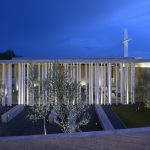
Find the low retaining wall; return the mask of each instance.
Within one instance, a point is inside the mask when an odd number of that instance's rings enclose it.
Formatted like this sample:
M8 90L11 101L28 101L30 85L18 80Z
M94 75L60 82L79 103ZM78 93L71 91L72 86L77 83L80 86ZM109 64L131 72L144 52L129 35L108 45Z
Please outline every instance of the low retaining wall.
M106 131L98 131L86 132L70 133L65 133L51 134L43 135L45 134L39 135L34 135L18 136L12 136L4 137L0 137L0 142L4 141L8 142L6 141L14 141L14 143L17 139L18 141L25 140L29 140L40 139L38 140L47 139L56 139L73 138L78 138L83 137L81 138L87 137L91 137L89 136L94 137L92 136L98 137L105 136L109 136L113 134L118 135L125 134L127 135L129 133L150 133L150 127L144 127L142 128L136 128L122 129L118 129Z
M101 122L101 124L104 130L113 130L114 128L106 114L103 109L100 105L95 105L95 109L100 122Z
M20 113L24 110L24 105L20 105L22 104L18 105L12 108L8 111L5 113L1 115L1 121L2 123L6 123L10 121Z
M64 150L68 149L71 150L77 150L77 149L81 150L85 149L85 150L89 149L100 150L98 149L104 150L109 149L116 150L116 146L118 150L132 150L134 149L139 150L143 149L145 150L149 150L150 144L150 127L148 128L124 129L118 130L100 131L80 133L60 134L40 135L26 136L6 137L0 137L0 149L5 150L51 150L49 149Z

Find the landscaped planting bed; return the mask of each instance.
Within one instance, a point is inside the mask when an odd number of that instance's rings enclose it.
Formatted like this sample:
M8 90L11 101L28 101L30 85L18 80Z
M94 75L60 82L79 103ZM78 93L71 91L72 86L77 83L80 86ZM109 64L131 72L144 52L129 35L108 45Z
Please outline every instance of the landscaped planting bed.
M42 134L44 133L43 128L43 120L38 120L38 121L34 123L28 118L27 119L28 112L30 108L26 106L23 112L21 113L16 117L8 123L6 124L0 124L0 136L14 136L29 135ZM102 128L98 120L98 118L95 111L94 106L91 106L87 111L89 112L90 116L90 121L86 126L82 126L81 128L83 132L91 131L95 131L102 130ZM47 122L46 124L47 134L59 133L63 133L62 132L57 124L50 124Z
M13 105L11 106L0 106L0 116L8 111L15 106L17 105ZM1 120L0 118L0 122L1 124Z
M124 105L114 106L112 107L113 111L117 114L122 121L123 121L127 128L145 127L150 126L150 109L148 109L143 106L139 109L138 110L138 105L140 104L136 104L132 105Z

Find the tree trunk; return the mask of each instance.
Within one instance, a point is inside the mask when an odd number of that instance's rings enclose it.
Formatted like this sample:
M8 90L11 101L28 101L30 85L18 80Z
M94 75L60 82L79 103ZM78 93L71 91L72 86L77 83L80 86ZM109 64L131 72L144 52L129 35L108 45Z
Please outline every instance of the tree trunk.
M44 125L44 135L47 135L46 126L46 118L44 117L43 119L44 123L43 121Z
M69 133L73 133L76 132L76 128L75 130L76 126L76 115L74 110L71 110L69 113L68 119L69 129Z

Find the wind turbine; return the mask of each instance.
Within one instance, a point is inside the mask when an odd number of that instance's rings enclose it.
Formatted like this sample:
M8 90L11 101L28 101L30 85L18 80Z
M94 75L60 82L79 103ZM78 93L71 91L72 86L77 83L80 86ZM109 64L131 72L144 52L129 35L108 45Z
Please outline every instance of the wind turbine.
M124 29L124 42L123 40L124 48L124 57L128 57L128 45L129 41L131 41L130 37L129 39L128 36L128 30L126 29Z

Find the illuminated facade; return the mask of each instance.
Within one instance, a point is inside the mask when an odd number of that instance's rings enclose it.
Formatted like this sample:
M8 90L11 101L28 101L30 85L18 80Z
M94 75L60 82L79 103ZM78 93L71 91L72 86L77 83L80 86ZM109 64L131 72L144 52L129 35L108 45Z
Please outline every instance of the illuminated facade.
M59 63L63 69L67 69L71 78L76 82L80 82L86 93L86 98L89 104L108 104L119 103L124 104L135 103L135 84L137 68L150 67L148 60L131 58L101 58L79 59L36 59L18 58L20 59L4 60L0 60L0 73L2 96L2 104L10 106L13 104L20 104L29 105L30 103L29 101L27 81L29 72L29 64L31 63L38 68L38 82L42 81L46 75L48 70L50 70L55 62ZM34 86L38 86L37 82L36 85Z

